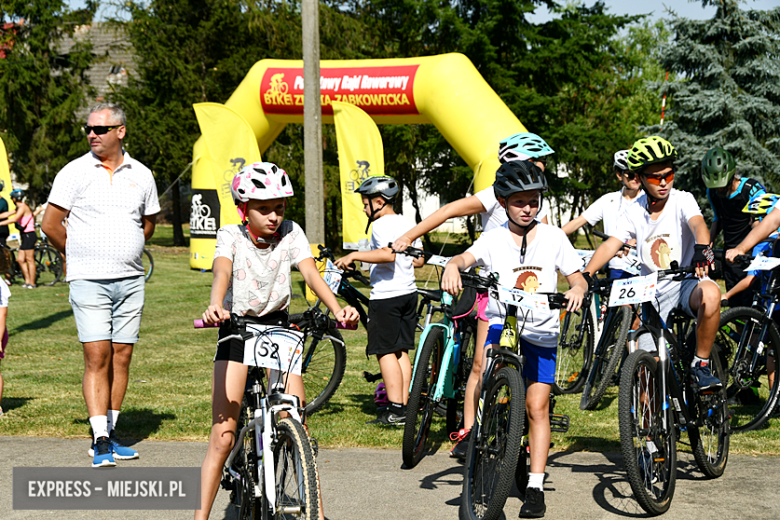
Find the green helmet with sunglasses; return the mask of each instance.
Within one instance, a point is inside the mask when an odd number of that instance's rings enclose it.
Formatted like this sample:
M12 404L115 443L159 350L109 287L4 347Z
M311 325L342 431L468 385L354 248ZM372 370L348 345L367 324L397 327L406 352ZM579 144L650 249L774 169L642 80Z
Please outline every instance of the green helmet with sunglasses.
M722 188L727 186L736 171L736 163L732 154L723 148L716 147L709 150L705 155L702 161L701 170L702 179L706 187L710 189Z
M632 147L628 156L628 165L629 169L638 173L643 173L644 169L649 165L673 161L677 159L678 155L674 147L666 140L658 136L651 136L636 141Z

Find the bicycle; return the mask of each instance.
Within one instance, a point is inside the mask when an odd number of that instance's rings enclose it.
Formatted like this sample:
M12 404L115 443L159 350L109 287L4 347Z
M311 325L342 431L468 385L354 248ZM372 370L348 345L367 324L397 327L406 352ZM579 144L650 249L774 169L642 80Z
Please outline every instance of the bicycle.
M780 382L775 374L780 365L778 358L780 346L780 332L772 317L780 300L780 268L774 267L771 271L765 288L757 288L752 307L734 307L725 311L721 316L716 342L721 346L721 362L726 368L728 375L727 394L730 406L732 431L741 432L754 430L762 427L768 420L780 401Z
M51 246L44 243L38 242L35 247L34 252L34 258L36 265L36 285L47 286L51 286L60 281L63 275L63 259L61 254ZM24 282L24 278L21 268L16 259L16 254L19 248L10 248L4 245L0 245L1 250L0 253L4 258L3 263L7 265L6 270L6 278L12 283L19 281Z
M584 385L580 402L580 410L594 410L602 399L608 387L619 382L619 367L622 360L626 360L628 335L633 321L633 309L625 306L618 307L608 307L603 320L603 331L596 346L592 363ZM609 300L613 280L594 278L590 289L605 302Z
M520 489L524 491L528 476L528 461L526 432L525 384L521 376L524 360L524 356L518 346L513 307L508 301L502 300L507 306L507 318L499 348L486 349L486 361L476 418L472 431L465 463L463 487L459 512L460 520L496 520L501 514L514 480ZM480 292L499 289L498 278L494 273L483 278L461 273L464 285L470 284ZM551 310L562 308L566 301L561 293L534 294L533 302L545 299ZM568 431L569 417L553 414L555 400L551 392L551 431ZM521 299L530 295L520 295L517 301L522 305ZM520 291L505 289L516 294Z
M306 413L310 415L318 411L328 402L340 385L344 375L347 355L345 343L339 329L340 325L329 316L330 310L321 311L321 302L319 298L306 312L290 315L290 323L295 325L305 334L304 353L302 363L302 373L307 400ZM353 278L368 286L371 283L358 270L349 270L342 272L331 265L335 259L331 251L320 245L320 256L315 260L320 261L324 259L330 261L326 267L326 274L334 275L332 291L344 299L356 309L365 328L367 321L367 313L363 305L368 305L368 298L348 281Z
M154 261L150 251L144 247L142 257L142 262L144 270L144 274L145 282L148 282L152 275L154 268Z
M564 308L561 312L561 324L558 345L555 379L553 390L557 395L576 393L582 389L589 373L593 354L595 320L591 309L592 293L587 293L580 309L569 313Z
M438 290L417 289L423 299L419 308L427 308L425 325L419 340L414 362L403 437L402 454L404 464L408 469L416 466L425 454L433 416L442 401L446 400L446 429L448 433L456 431L458 424L457 412L460 408L459 403L463 400L476 346L476 316L472 313L476 296L475 291L462 293L457 303L449 293ZM410 246L405 251L392 251L397 254L403 254L416 258L425 257L429 262L441 267L446 259ZM443 314L441 321L432 324L432 317L437 311ZM433 302L441 302L440 306L434 306Z
M297 343L298 347L292 346L286 375L291 374L303 337L291 336L294 332L287 328L258 326L243 317L231 314L231 327L235 333L218 341L228 341L237 337L246 342L254 340L255 357L278 360L277 369L270 369L270 389L265 386L264 379L267 369L256 364L249 366L246 386L237 425L236 442L225 463L221 485L231 492L231 503L239 520L258 520L292 518L318 519L319 497L317 470L312 445L302 423L305 412L297 396L283 393L285 388L283 354L278 347ZM205 327L202 320L194 320L195 328Z
M692 386L689 371L695 348L695 320L675 308L665 323L649 300L641 303L641 325L637 332L637 337L642 331L650 333L657 346L657 353L635 350L628 357L621 373L618 414L622 453L630 486L640 506L651 515L660 515L669 509L675 491L677 464L676 444L678 433L687 430L697 467L709 478L717 478L723 474L727 462L730 436L729 413L725 387L698 392ZM722 381L726 380L726 373L721 363L720 347L716 342L713 346L710 362L712 373ZM657 271L658 277L681 276L695 271L693 266L679 268L673 261L671 269Z

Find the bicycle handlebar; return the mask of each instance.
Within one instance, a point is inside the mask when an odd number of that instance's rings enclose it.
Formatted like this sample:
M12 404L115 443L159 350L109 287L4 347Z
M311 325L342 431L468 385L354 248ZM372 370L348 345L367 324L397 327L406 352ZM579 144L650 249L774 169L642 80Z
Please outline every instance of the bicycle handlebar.
M391 248L393 254L402 254L416 258L420 258L423 257L427 259L435 255L434 253L428 252L421 249L415 248L410 246L403 250L396 250L392 249L392 244L393 243L388 243L388 247Z

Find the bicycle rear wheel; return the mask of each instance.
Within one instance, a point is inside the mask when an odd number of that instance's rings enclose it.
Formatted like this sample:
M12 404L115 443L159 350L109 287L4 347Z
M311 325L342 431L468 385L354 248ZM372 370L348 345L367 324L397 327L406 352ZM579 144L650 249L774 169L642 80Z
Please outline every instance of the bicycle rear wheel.
M719 478L724 472L728 458L730 437L729 418L729 412L725 385L718 392L696 395L698 421L696 426L689 426L688 430L692 449L697 465L708 478ZM714 343L710 359L712 373L722 381L727 381L727 375L721 364L721 358L718 345Z
M317 520L319 511L319 493L317 485L317 471L313 453L309 439L302 425L297 421L288 417L278 422L276 426L277 439L273 447L273 452L275 471L275 508L271 508L267 497L263 496L263 518L271 520L294 519Z
M57 250L50 246L46 245L41 245L35 249L36 277L36 285L51 286L60 281L63 274L63 260L61 254Z
M676 481L677 458L676 449L676 428L670 423L665 430L663 426L663 398L660 383L659 365L651 353L644 351L635 351L628 357L622 371L619 395L619 424L622 453L628 479L635 497L642 508L651 515L660 515L669 509L674 492Z
M335 327L331 326L321 340L313 336L311 331L307 332L304 345L304 357L302 363L302 376L305 388L306 404L306 414L310 415L320 410L332 397L342 382L346 366L346 349L342 335ZM290 322L303 328L304 314L295 314L290 316Z
M583 307L577 311L569 312L565 310L561 311L561 332L559 338L556 365L555 383L552 390L556 394L566 394L575 393L581 390L586 380L592 357L594 340L593 335L593 316L589 307Z
M403 462L407 468L412 468L420 461L425 452L431 423L433 418L435 405L433 401L433 393L441 371L445 345L443 329L435 325L429 332L422 347L415 370L412 386L408 401L402 448ZM448 415L450 410L448 405Z
M464 478L459 515L461 520L496 520L501 515L513 482L522 442L523 425L525 418L525 390L518 371L512 367L503 367L485 384L488 388L482 408L479 432L472 431L464 469Z
M759 428L766 422L778 403L780 393L778 389L780 381L775 375L778 364L778 349L780 349L780 334L775 324L770 320L765 338L759 338L763 322L768 319L758 309L747 307L735 307L727 310L721 315L720 324L715 343L720 347L720 362L729 379L722 380L726 385L731 417L730 426L732 432L750 431ZM758 363L753 367L754 353L758 353Z
M593 378L591 384L584 387L581 402L581 410L592 410L596 408L607 390L614 380L619 363L626 348L628 334L631 324L631 310L627 307L622 307L614 310L614 316L608 328L602 335L596 350L593 363L588 376Z

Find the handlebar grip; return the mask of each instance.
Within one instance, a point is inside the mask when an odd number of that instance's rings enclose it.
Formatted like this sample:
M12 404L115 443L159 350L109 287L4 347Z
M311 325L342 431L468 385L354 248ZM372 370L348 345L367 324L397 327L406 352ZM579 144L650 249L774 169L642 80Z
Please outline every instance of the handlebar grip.
M610 238L610 236L596 229L593 229L592 232L594 235L605 240Z
M218 323L211 324L207 324L201 319L194 319L193 324L194 328L215 328L220 326L220 324Z

